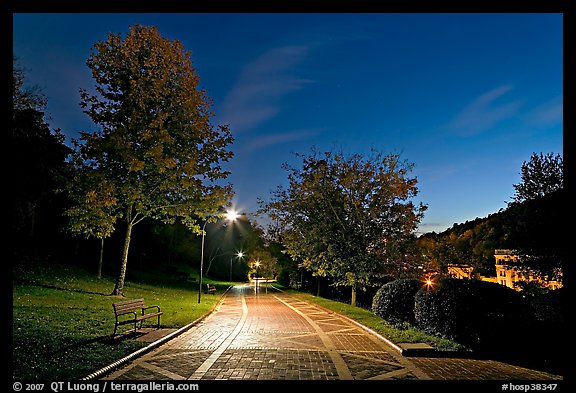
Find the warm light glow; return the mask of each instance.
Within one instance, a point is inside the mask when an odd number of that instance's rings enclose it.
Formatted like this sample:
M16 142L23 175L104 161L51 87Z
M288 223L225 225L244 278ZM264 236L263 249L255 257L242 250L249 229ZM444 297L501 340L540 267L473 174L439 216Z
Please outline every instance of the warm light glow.
M433 284L432 280L428 279L426 281L426 285L431 286Z
M226 219L229 221L235 221L239 216L239 215L236 211L232 210L230 210L226 212Z
M261 266L260 265L260 261L257 261L253 264L257 267Z

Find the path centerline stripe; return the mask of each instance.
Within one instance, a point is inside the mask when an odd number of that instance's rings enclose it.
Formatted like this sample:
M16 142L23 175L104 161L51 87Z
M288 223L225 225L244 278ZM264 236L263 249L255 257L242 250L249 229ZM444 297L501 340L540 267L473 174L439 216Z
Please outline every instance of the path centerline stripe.
M274 295L276 299L290 308L301 316L314 328L328 352L336 368L339 378L343 380L350 380L354 379L350 371L345 362L341 356L336 349L335 345L327 334L317 325L315 321L305 314L285 301Z
M204 362L196 370L188 379L191 380L198 380L202 378L210 368L222 354L231 344L236 337L241 331L244 325L247 318L248 310L246 302L244 295L241 295L242 307L242 315L235 328L228 336Z

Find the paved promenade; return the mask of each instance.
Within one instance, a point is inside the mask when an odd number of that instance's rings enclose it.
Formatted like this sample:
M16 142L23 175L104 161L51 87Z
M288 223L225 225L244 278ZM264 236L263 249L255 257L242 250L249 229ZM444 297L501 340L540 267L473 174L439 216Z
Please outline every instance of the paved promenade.
M135 380L212 380L216 379L237 380L384 380L388 379L415 380L559 380L559 376L488 360L462 359L414 358L404 357L384 341L341 316L284 293L270 290L266 293L263 287L256 294L254 288L247 285L232 288L213 313L197 325L164 344L108 375L102 379Z

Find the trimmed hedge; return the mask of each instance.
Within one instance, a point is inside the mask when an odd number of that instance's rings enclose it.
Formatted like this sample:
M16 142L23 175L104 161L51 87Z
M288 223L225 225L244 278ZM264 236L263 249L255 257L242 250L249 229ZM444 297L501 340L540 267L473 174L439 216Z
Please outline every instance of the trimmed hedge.
M504 347L514 345L523 340L534 320L533 312L529 303L521 294L503 285L481 281L444 278L431 288L423 288L416 293L414 309L416 324L419 328L430 334L453 340L470 348L486 350L500 346Z
M399 324L407 322L413 325L415 323L414 306L414 298L416 294L421 288L422 284L419 280L413 279L400 279L384 284L376 293L373 299L372 310L376 315L393 324Z

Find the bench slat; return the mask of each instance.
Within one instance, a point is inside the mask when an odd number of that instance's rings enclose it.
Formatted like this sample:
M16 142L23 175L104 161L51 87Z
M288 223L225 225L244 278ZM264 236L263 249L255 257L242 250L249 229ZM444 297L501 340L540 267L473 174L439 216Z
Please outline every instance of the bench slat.
M116 312L123 312L127 310L136 310L140 308L144 307L144 300L142 299L137 299L135 300L130 300L121 302L113 303L113 306Z

